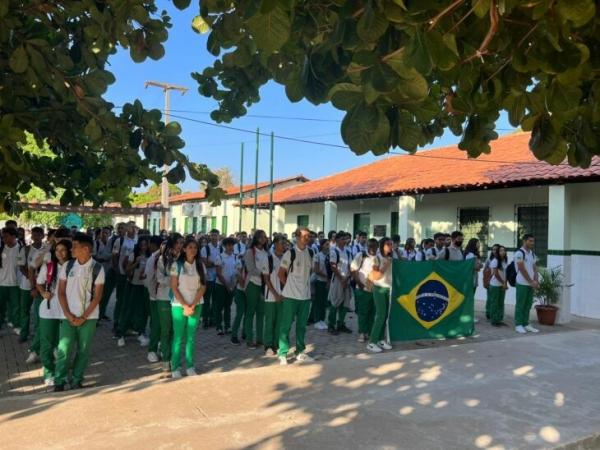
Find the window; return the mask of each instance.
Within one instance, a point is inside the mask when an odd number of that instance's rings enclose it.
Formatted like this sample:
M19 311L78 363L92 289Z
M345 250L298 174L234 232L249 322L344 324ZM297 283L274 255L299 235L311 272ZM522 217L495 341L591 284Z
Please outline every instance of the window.
M399 212L391 212L391 221L390 219L391 225L391 236L398 234L399 228Z
M487 253L489 236L489 208L459 208L459 228L464 237L465 246L470 238L478 238L480 241L480 252L482 255Z
M201 220L201 233L207 233L208 219L207 217L202 217Z
M185 217L184 220L184 233L187 234L191 233L191 224L190 217Z
M213 216L212 218L211 216L211 229L216 229L217 227L217 217Z
M172 218L172 231L175 232L177 231L177 225L176 218Z
M368 236L370 233L370 213L358 213L354 215L354 219L353 224L354 222L353 236L355 236L357 232L362 231L366 232Z
M308 227L309 223L309 215L298 215L297 218L297 226L300 227Z
M153 225L152 226L152 234L154 235L158 235L159 233L159 227L158 220L159 219L156 218L152 219L152 221Z
M547 262L548 238L548 205L530 205L526 206L516 206L517 233L516 238L516 246L518 249L521 245L521 239L524 234L532 234L535 238L535 252L539 259L538 264L544 266Z
M221 230L221 234L227 236L228 222L228 217L226 216L222 216Z
M198 231L198 217L193 217L192 222L192 231L193 233L197 233Z

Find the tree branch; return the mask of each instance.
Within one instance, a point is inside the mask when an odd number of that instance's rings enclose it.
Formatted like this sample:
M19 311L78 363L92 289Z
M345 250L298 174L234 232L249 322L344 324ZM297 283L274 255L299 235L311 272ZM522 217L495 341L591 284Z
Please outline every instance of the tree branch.
M429 22L430 25L428 31L431 31L443 17L449 13L465 1L463 0L455 0L455 1L439 13L432 19Z
M485 37L477 51L474 54L462 61L464 63L472 61L473 59L480 58L484 55L488 53L487 47L488 47L496 33L498 29L499 23L499 16L496 3L496 0L491 0L490 11L490 27Z

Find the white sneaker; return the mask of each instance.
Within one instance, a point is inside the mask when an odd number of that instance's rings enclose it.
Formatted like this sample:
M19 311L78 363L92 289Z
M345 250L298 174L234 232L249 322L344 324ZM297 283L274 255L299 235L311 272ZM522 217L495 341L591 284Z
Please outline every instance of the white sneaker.
M144 347L148 345L149 343L149 339L145 336L142 334L143 335L139 335L138 338L137 338L140 344L140 346Z
M166 372L169 372L171 369L171 365L169 361L165 361L167 362L163 362L162 366L162 370Z
M392 348L392 346L387 342L383 340L381 341L379 341L377 345L384 350L391 350Z
M193 367L186 369L186 375L189 376L196 376L197 374L197 373L194 367Z
M117 342L118 347L124 347L125 345L125 339L124 337L120 337Z
M525 330L532 333L538 333L539 331L539 330L530 325L528 325L524 327Z
M147 360L151 363L155 363L159 361L158 355L154 352L149 352L147 356Z
M298 354L296 358L298 362L313 362L314 360L314 358L303 352L299 354Z
M16 335L20 335L21 331L21 329L19 328L14 328L13 330Z
M44 385L47 387L53 387L55 385L54 380L53 378L46 378L44 381Z
M515 331L520 334L525 334L527 332L525 328L521 325L515 327Z
M182 378L182 374L180 370L178 369L172 372L172 378L174 379L178 379Z
M364 343L366 341L366 337L365 334L361 333L362 334L359 334L357 341L360 343Z
M327 324L323 321L320 321L315 324L315 328L319 330L327 330L328 328Z
M39 361L39 360L38 356L36 352L30 352L28 357L26 360L26 364L33 364Z
M14 326L12 322L7 322L8 327L13 328L14 328Z
M288 364L287 356L279 356L279 364L282 366L287 366Z
M378 353L383 351L378 345L373 343L369 343L366 347L366 349L370 352L374 353Z

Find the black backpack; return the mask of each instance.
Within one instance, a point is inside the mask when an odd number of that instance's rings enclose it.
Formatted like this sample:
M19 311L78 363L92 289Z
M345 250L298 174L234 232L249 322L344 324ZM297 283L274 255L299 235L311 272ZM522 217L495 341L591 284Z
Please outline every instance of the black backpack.
M98 276L102 267L103 266L92 259L92 281L90 289L91 299L93 299L94 295L95 283ZM67 262L66 269L65 273L68 280L69 274L73 267L76 260L72 259Z
M289 267L288 272L289 273L293 272L293 265L296 258L296 250L293 246L290 250L290 263ZM311 260L312 261L314 254L313 250L311 248L307 247ZM269 254L270 262L271 265L272 263L272 256L273 255Z
M515 287L516 285L517 269L513 256L513 259L510 264L506 267L506 278L511 287ZM517 249L515 253L517 252L521 252L522 253L524 258L525 258L525 254L523 250L521 249Z

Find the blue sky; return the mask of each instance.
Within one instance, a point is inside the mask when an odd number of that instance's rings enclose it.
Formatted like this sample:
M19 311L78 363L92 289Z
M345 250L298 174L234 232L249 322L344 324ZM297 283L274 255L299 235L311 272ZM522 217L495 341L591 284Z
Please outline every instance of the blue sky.
M199 94L197 90L198 84L189 76L193 71L201 71L215 59L206 49L207 35L198 35L191 28L191 21L198 12L196 1L185 11L178 11L170 1L158 1L159 9L166 9L171 17L173 25L169 33L169 38L165 45L166 55L159 61L148 60L138 65L129 58L129 52L121 50L110 59L111 69L117 80L109 89L106 98L117 106L140 98L146 108L164 108L164 98L162 90L155 88L144 89L145 80L153 80L185 86L191 89L183 96L174 90L171 95L171 107L173 114L211 122L208 113L216 108L216 102ZM260 127L261 132L306 139L327 143L343 145L339 128L344 113L328 105L315 106L308 102L292 103L286 97L283 86L271 82L261 90L261 102L252 106L248 111L248 115L314 118L328 120L324 122L243 117L225 125L251 130ZM179 121L183 129L182 137L186 142L185 152L192 161L206 163L210 168L229 167L238 183L240 172L240 144L245 141L244 183L254 182L254 172L256 139L253 135L178 119L173 119ZM309 178L317 178L374 161L378 158L370 154L358 156L346 149L293 142L275 139L274 177L279 178L302 173ZM261 137L259 157L259 181L269 179L269 137ZM449 132L431 145L435 147L457 143L458 139ZM504 134L511 128L506 119L502 118L497 125L499 134ZM181 186L185 190L196 190L198 185L194 180L189 179Z

